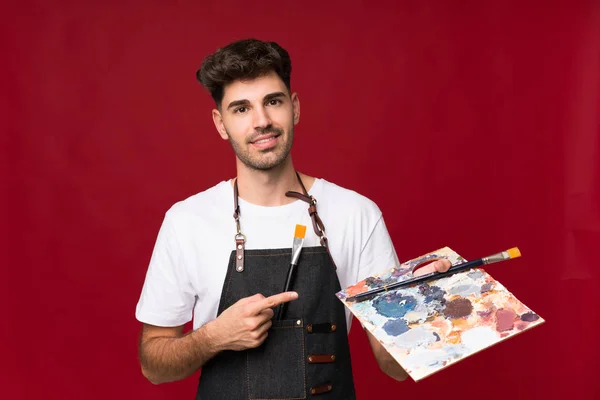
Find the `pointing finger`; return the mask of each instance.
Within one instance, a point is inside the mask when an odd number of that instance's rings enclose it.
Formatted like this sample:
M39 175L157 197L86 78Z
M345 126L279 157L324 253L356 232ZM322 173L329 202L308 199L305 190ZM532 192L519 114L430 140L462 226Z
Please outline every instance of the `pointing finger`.
M255 301L248 305L251 316L259 313L264 309L276 307L280 304L297 299L298 297L298 292L284 292L282 293L276 294L261 300Z
M248 297L243 298L238 301L238 303L243 304L245 304L257 301L261 299L264 299L264 296L261 294L255 294L255 295Z

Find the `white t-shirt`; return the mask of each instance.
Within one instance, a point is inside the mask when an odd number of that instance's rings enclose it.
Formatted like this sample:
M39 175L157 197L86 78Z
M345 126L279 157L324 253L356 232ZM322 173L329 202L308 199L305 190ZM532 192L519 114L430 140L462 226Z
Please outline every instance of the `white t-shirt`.
M136 311L136 318L143 323L169 327L182 325L193 320L193 330L216 318L219 302L231 252L235 249L234 237L237 232L233 212L233 189L231 181L223 181L213 187L173 205L166 213L156 241ZM374 202L355 192L318 178L308 192L317 199L317 211L324 224L341 287L345 288L365 278L398 265L398 259L380 210ZM296 224L306 225L307 229L303 247L320 246L319 240L313 229L306 202L298 200L284 206L266 207L249 203L239 197L241 231L246 235L246 250L260 249L291 248ZM352 315L346 308L347 326L349 332Z

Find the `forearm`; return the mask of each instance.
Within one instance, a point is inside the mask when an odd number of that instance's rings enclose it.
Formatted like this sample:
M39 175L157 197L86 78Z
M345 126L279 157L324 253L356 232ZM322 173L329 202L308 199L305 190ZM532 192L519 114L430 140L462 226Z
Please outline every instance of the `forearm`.
M385 354L381 354L377 357L377 361L380 368L385 374L398 381L403 381L409 376L406 372L389 353L385 352Z
M211 327L210 323L194 331L192 331L181 337L153 337L141 344L140 359L143 374L151 383L158 384L180 380L190 376L221 350L215 338L211 333Z
M365 330L366 333L373 352L380 369L387 375L396 380L401 381L405 380L408 376L408 375L400 365L368 330Z

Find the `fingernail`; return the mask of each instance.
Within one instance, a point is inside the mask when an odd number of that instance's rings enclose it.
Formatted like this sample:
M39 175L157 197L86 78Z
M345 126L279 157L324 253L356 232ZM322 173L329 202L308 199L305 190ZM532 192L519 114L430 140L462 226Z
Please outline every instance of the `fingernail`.
M298 293L296 292L292 292L290 296L290 297L294 299L298 298Z

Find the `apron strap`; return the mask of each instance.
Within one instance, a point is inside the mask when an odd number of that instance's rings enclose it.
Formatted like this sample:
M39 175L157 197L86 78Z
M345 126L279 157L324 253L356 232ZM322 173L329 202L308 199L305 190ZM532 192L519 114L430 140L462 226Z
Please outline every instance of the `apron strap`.
M284 194L288 197L293 197L302 200L309 204L308 212L311 218L315 233L320 239L321 245L325 248L334 267L337 271L337 267L330 252L328 241L325 231L324 225L317 212L317 200L311 195L309 195L302 181L298 172L295 172L303 192L299 193L294 191L289 191ZM237 179L234 180L234 212L233 216L236 222L237 232L235 236L236 248L236 270L241 273L244 269L245 235L241 232L240 223L240 210L238 202L238 190Z
M233 215L236 223L237 231L235 236L236 250L236 260L235 260L237 272L244 272L244 261L245 239L245 235L241 232L240 223L240 210L238 202L238 191L237 178L234 183L234 213Z
M321 245L325 248L334 267L337 271L337 267L331 255L324 225L317 212L317 206L316 208L317 200L313 196L308 194L298 172L295 172L304 194L293 191L286 192L285 196L296 198L306 202L309 204L308 212L311 218L313 224L313 228L316 234L320 239Z

